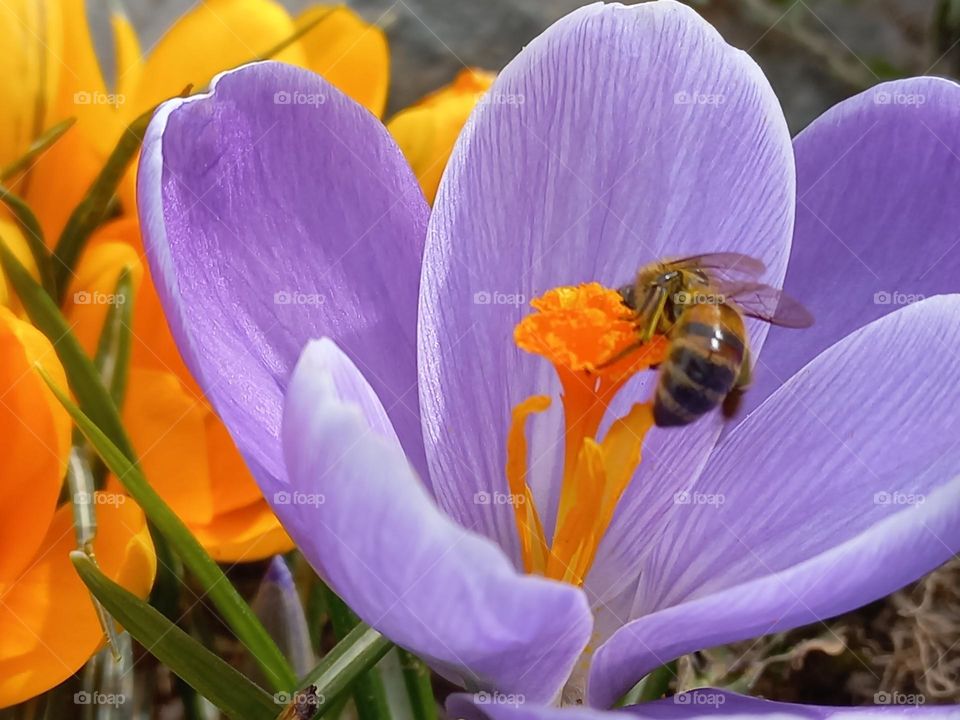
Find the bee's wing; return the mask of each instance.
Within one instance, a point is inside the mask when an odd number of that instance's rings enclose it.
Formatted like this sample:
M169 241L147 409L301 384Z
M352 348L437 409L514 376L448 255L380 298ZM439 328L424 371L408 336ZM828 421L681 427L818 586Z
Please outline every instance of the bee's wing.
M780 290L765 284L756 282L728 282L720 281L712 284L712 290L722 296L724 300L735 304L746 316L760 319L773 324L791 328L807 328L815 322L809 311L798 301Z
M755 279L760 277L767 269L762 261L751 256L733 252L719 252L696 255L669 261L665 265L678 269L703 270L711 279L732 281L737 278L742 281L747 278Z

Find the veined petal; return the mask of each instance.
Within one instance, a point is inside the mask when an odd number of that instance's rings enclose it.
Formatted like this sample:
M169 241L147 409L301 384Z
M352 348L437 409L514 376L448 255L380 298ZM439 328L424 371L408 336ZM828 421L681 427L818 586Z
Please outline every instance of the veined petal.
M960 248L957 244L960 210L953 193L960 181L960 86L947 79L921 77L881 84L834 107L806 128L795 140L798 204L795 237L784 287L811 309L816 319L814 326L801 332L773 328L766 349L756 367L754 384L747 396L743 416L807 362L838 339L869 322L918 299L957 290L960 273Z
M379 117L383 114L386 106L390 69L390 60L386 36L378 26L368 24L347 6L314 5L302 12L295 20L296 27L301 28L322 18L317 26L299 39L306 61L304 66L321 75L344 93Z
M551 288L595 280L613 288L630 281L641 264L663 257L715 251L738 251L756 256L768 263L768 282L779 283L785 269L793 223L794 169L788 130L772 90L754 61L730 46L690 8L671 1L627 6L597 3L569 14L528 45L502 72L460 135L437 196L425 251L420 324L421 401L435 495L451 516L510 547L515 534L510 506L479 506L472 501L477 492L506 491L504 441L512 407L531 394L557 395L559 389L547 364L520 352L508 339L530 300ZM650 432L647 446L665 461L641 466L642 483L631 483L610 532L623 520L654 513L649 490L684 481L703 462L719 429L699 423L694 429ZM530 446L531 485L547 528L554 524L563 448L560 412L552 412L533 421ZM615 561L602 551L595 569L608 583L631 576L636 551L631 542ZM609 415L617 417L651 393L650 372L620 394ZM752 328L758 345L766 329Z
M592 705L607 706L649 670L686 652L788 629L854 609L894 591L943 563L960 548L960 449L946 429L955 417L958 395L949 379L960 373L960 360L954 350L960 340L960 295L925 300L879 319L839 341L796 374L745 420L713 454L699 479L651 534L656 550L645 556L633 621L618 631L597 651L587 689Z
M0 708L15 704L50 689L75 673L103 643L104 636L87 589L71 565L68 554L77 547L71 507L68 503L58 510L40 549L29 568L11 584L0 584L0 635L4 639L0 656ZM98 533L94 546L97 561L106 575L142 599L149 593L156 572L156 557L143 512L132 502L121 495L106 495L96 502Z
M220 75L211 94L165 104L151 123L144 147L139 182L141 224L153 279L181 354L236 442L262 487L270 487L284 476L279 437L282 399L290 372L309 337L331 336L368 374L376 391L386 400L392 420L407 452L419 467L424 465L417 399L414 334L420 258L428 209L414 177L387 132L374 117L314 73L276 63L261 63Z
M6 583L11 582L29 566L52 521L70 450L70 418L36 371L34 365L42 367L60 387L67 387L64 372L50 343L42 333L27 322L19 319L7 308L0 307L0 435L3 439L3 450L0 454L0 539L0 596Z
M346 356L329 343L308 345L290 383L284 412L283 441L290 483L273 500L274 508L300 549L331 587L366 621L395 642L422 657L447 678L468 686L522 693L534 701L549 701L558 693L590 635L592 619L583 594L574 587L537 577L518 574L501 550L490 541L454 523L438 509L410 467L397 442L383 436L386 415L372 390Z

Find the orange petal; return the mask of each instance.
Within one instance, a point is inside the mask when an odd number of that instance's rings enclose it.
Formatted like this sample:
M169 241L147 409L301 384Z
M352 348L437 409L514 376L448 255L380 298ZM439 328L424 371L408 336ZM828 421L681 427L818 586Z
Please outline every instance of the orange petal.
M103 643L103 634L88 592L69 561L69 554L76 546L71 507L69 503L58 510L31 566L12 584L0 585L0 686L0 708L16 704L50 689L75 673ZM116 496L96 504L98 535L94 545L97 560L106 575L140 597L146 597L153 583L156 569L156 557L143 514L132 501Z
M219 516L210 525L191 528L197 538L214 559L220 562L247 562L261 559L292 550L294 545L265 501L261 500L241 509Z
M138 38L134 29L128 18L121 13L115 12L111 16L111 26L113 33L116 63L116 88L118 95L124 99L122 105L126 105L128 99L131 100L142 80L144 63ZM126 119L130 113L124 111L121 120Z
M29 563L46 533L52 518L70 450L70 418L33 367L39 364L61 388L66 388L66 378L51 344L40 332L5 308L0 308L0 435L3 439L3 450L0 454L0 551L0 585L18 575Z
M134 447L139 456L142 468L149 482L184 522L190 526L207 524L214 518L214 503L209 475L206 445L206 422L209 411L207 404L184 387L177 376L169 373L135 367L131 369L122 416ZM112 478L110 489L119 489Z
M122 299L115 295L118 280L124 268L130 272L134 290L132 301L136 301L136 290L141 284L143 273L143 264L135 248L125 242L108 240L103 236L98 236L92 241L81 257L65 298L63 311L75 334L88 355L94 356L107 313L111 306Z
M210 409L206 419L207 456L209 464L208 473L212 483L212 493L215 516L220 516L254 503L264 501L261 492L225 427L216 414Z
M307 9L296 18L296 27L301 28L320 19L317 26L299 40L306 54L306 67L322 75L339 89L380 118L385 110L389 81L389 52L385 35L380 28L368 24L348 7L317 5Z
M58 78L62 72L62 27L59 3L38 2L34 0L5 0L0 6L0 95L4 99L0 106L0 168L19 158L34 140L48 125L49 113L54 100Z
M64 28L70 29L64 33L62 53L58 63L62 66L54 104L47 119L47 126L70 117L76 117L76 124L39 158L21 185L13 188L25 195L43 225L48 245L54 245L72 210L80 202L120 135L126 98L109 90L105 84L88 25L84 0L61 0L60 6Z
M47 246L54 247L72 211L82 200L106 159L98 153L96 147L82 134L79 121L76 125L58 139L56 143L38 158L24 182L13 186L14 191L22 193L35 213L43 229Z
M195 396L203 396L202 392L183 361L170 331L164 312L149 274L145 274L137 296L134 314L133 343L131 365L138 367L147 368L176 374L187 389Z
M460 131L479 99L490 86L495 76L482 70L464 69L452 83L428 96L415 105L402 111L392 118L387 126L417 175L428 202L433 203L441 177Z
M200 3L179 19L163 37L149 55L143 69L142 81L133 103L129 104L127 116L131 119L153 105L181 93L188 84L200 86L208 82L219 72L254 60L294 34L294 22L280 5L270 0L208 0ZM299 44L295 43L272 59L303 66L305 58Z

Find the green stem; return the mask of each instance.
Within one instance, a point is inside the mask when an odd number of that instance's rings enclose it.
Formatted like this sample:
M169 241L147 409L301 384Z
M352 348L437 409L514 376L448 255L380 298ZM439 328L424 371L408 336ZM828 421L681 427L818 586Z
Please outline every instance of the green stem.
M432 688L430 670L422 660L402 648L398 648L402 674L413 712L413 716L419 720L437 720L437 707Z
M391 717L382 680L374 667L359 677L353 687L353 696L359 720L379 720ZM360 623L359 619L340 597L326 586L325 598L334 633L338 640L342 640Z
M375 630L361 623L355 627L328 653L317 667L307 675L301 685L301 693L308 693L312 690L322 693L313 715L308 717L321 717L339 706L338 701L360 676L368 671L394 646L391 642Z

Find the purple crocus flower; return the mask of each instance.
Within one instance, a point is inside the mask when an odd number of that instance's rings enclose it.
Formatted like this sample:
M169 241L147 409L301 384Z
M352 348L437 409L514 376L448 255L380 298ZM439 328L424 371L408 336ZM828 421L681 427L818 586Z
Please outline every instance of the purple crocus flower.
M791 142L778 102L759 68L683 4L662 1L633 6L591 4L556 23L511 61L472 116L450 160L432 214L399 150L377 120L314 74L271 62L222 74L208 94L164 104L150 126L140 163L139 202L146 248L161 300L184 358L223 420L288 532L315 568L363 619L467 689L486 689L536 705L560 701L608 708L645 673L684 653L818 621L877 599L936 567L960 548L960 447L949 428L956 413L960 298L950 295L959 273L960 88L932 77L885 84L840 104ZM805 301L818 319L812 330L782 332L750 323L757 375L746 415L726 427L717 413L683 429L649 429L648 405L656 375L639 365L587 388L597 343L616 342L609 292L654 258L718 251L742 252L766 263L765 281ZM580 423L584 387L605 412Z

